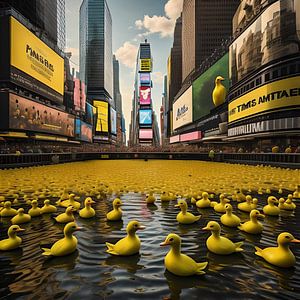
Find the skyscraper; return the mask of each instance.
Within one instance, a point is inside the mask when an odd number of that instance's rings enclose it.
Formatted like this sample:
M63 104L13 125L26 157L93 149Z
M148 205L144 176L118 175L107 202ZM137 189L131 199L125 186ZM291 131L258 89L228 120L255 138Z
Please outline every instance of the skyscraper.
M113 96L113 65L112 42L112 21L110 11L108 6L106 0L84 0L81 5L80 10L80 76L82 81L86 83L87 89L87 97L89 100L96 99L107 100L110 104L114 104L111 100Z
M222 43L226 39L232 35L232 19L237 8L240 3L240 0L184 0L182 16L182 83L186 80L201 63L211 56L214 52Z

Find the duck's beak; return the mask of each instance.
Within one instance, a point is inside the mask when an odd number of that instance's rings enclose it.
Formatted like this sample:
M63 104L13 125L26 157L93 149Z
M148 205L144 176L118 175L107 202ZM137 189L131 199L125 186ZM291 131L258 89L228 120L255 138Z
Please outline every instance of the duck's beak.
M167 241L163 241L165 242L160 243L160 246L165 246L170 245Z
M16 230L19 231L17 232L24 231L26 230L22 228L20 228Z
M84 228L82 227L76 227L76 231L82 230Z
M173 207L179 207L181 205L177 204Z
M265 217L265 215L261 214L259 214L258 217L260 217L264 219Z
M91 200L91 203L97 203L95 201Z
M221 81L225 80L221 75L219 78Z
M294 240L291 240L291 242L296 243L300 243L300 240L296 239L292 239Z
M207 227L203 227L202 230L208 230L210 229L206 226Z
M142 225L141 224L138 228L138 230L144 230L146 227Z

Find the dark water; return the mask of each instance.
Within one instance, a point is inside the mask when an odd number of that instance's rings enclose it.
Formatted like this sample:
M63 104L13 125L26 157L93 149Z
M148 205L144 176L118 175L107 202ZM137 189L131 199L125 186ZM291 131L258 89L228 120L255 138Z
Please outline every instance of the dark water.
M152 206L147 206L141 194L130 193L122 196L124 217L123 222L109 223L104 221L105 213L111 209L111 199L97 200L96 208L97 216L90 220L84 220L76 216L77 224L85 229L76 233L79 242L78 251L68 257L47 259L41 255L40 244L51 244L62 237L62 225L56 224L50 217L45 215L21 226L27 230L20 235L23 239L22 249L0 253L0 266L1 270L0 289L0 299L199 299L300 299L300 245L291 245L297 260L297 267L286 270L273 267L255 255L254 244L262 247L273 246L279 233L283 231L290 231L296 238L300 238L299 221L295 216L299 216L299 204L295 213L284 212L279 218L267 217L264 222L265 230L261 236L248 235L234 229L222 228L222 232L234 240L244 239L244 252L227 256L219 256L208 252L205 242L209 234L201 230L209 220L219 220L220 216L211 209L198 211L204 215L195 225L179 225L176 221L177 210L174 206L176 202L161 204L159 200ZM182 252L189 255L199 262L209 260L209 265L206 275L186 278L176 277L164 269L164 257L169 249L158 246L170 232L178 233L182 238ZM140 254L130 257L113 257L106 253L105 240L114 243L125 235L126 223L135 218L147 227L138 233L142 243ZM2 218L0 239L4 238L9 222ZM247 214L238 213L242 220L247 219ZM190 206L189 210L197 213L197 209ZM233 201L234 211L237 205Z

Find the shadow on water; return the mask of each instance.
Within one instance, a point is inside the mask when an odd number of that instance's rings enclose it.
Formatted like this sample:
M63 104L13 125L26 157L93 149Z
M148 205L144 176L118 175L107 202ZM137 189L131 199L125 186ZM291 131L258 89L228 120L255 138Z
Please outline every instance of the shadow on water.
M144 267L143 265L139 264L138 264L140 260L140 255L138 254L130 256L127 257L113 256L108 257L103 263L102 265L105 266L113 266L118 268L127 270L129 273L134 274L139 270L143 269Z
M45 261L43 262L42 267L44 269L53 268L58 269L56 268L61 268L67 271L68 270L73 270L76 265L76 264L79 254L78 250L76 250L76 251L69 255L61 257L45 257Z

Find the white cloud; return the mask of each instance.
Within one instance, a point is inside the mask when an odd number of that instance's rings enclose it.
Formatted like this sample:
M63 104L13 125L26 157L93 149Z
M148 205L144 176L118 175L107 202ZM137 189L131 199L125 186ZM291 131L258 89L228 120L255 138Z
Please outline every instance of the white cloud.
M164 7L165 11L167 17L173 20L176 20L180 15L182 11L183 7L183 0L169 0Z
M116 58L124 65L130 68L134 68L135 67L138 49L139 48L135 45L134 45L127 41L115 52Z
M158 71L159 72L153 72L152 75L152 79L153 83L160 84L158 85L163 85L164 75L163 76L162 72Z

